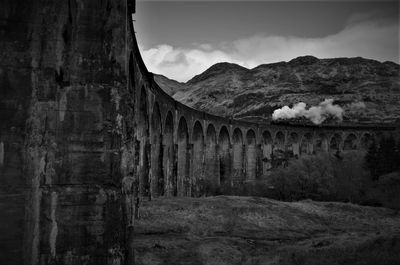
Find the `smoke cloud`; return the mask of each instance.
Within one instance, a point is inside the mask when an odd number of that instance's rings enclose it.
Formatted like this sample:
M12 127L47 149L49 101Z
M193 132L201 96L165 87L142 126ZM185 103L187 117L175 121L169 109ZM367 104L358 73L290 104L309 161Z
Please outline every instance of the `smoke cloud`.
M302 102L295 104L292 108L285 106L281 108L274 111L272 115L273 120L288 119L298 118L303 117L307 118L315 124L320 124L324 122L327 118L332 117L342 121L343 117L344 111L340 106L333 104L333 99L326 99L317 106L313 106L308 109L306 107L306 103Z
M360 102L354 102L350 104L350 108L352 111L356 111L361 110L366 108L366 104L364 102L358 101Z

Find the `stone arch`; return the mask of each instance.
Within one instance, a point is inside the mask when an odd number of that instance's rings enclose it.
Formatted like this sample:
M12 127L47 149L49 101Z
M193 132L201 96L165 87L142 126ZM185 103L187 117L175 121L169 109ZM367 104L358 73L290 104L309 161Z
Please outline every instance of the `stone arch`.
M270 132L268 131L264 131L262 134L262 151L263 155L262 160L262 171L263 175L268 175L272 167L272 161L271 163L272 156L271 158L272 152L272 137Z
M277 153L284 153L285 149L285 134L283 132L279 131L275 134L275 138L273 148L273 154L275 155Z
M343 148L343 150L356 150L357 148L357 138L355 134L351 133L349 134L348 134L344 141Z
M207 194L208 192L213 193L213 189L218 185L218 181L217 181L219 173L219 166L217 152L217 143L216 132L215 127L210 123L207 128L206 134L205 161L205 175L206 180L203 186L203 188Z
M228 130L226 126L222 126L219 133L218 142L219 165L219 184L221 185L230 183L230 172L231 168L230 157L230 138Z
M361 138L360 141L360 149L364 150L368 150L372 144L374 140L373 136L369 133L364 133Z
M177 152L177 178L178 196L190 196L190 188L189 165L189 151L188 153L189 145L189 135L187 123L184 117L181 117L179 121L177 135L177 143L178 147Z
M233 162L232 160L233 166L232 179L235 181L242 181L243 179L243 144L244 146L242 131L238 128L237 128L233 131L232 144L232 148Z
M341 151L341 147L342 139L341 135L337 133L335 133L331 138L329 144L329 148L330 152L339 152Z
M203 181L203 167L204 163L203 159L204 155L204 137L203 128L200 122L196 121L193 128L193 133L192 138L193 146L192 165L191 169L192 195L197 197L201 195L199 188L199 181Z
M164 176L162 170L162 126L160 109L157 101L154 105L152 114L151 125L151 177L150 182L151 192L152 196L160 196L164 195Z
M137 135L139 143L139 192L141 196L148 196L150 191L149 170L149 125L147 97L146 89L142 87L138 106L139 106L138 116L137 131Z
M174 121L172 112L168 111L165 121L164 125L163 142L163 172L165 184L165 193L169 196L177 196L177 185L176 172L174 172L174 142L173 138L174 132Z
M306 133L302 138L300 149L300 151L301 155L310 154L314 153L313 152L312 134L310 133Z
M299 137L297 133L295 132L291 132L289 135L287 143L287 150L290 154L291 156L298 157L300 154L300 150Z
M246 179L249 180L255 180L256 178L257 164L257 155L256 140L256 136L255 132L251 129L247 131L246 138L246 159L247 157L246 166Z
M325 133L321 133L316 137L315 146L314 150L317 152L328 152L328 139Z

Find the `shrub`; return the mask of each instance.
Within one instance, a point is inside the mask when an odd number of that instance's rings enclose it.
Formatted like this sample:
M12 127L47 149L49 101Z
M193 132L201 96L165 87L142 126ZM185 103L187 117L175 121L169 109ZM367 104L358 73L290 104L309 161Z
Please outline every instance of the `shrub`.
M362 203L366 198L367 190L371 189L372 183L369 172L365 169L364 165L364 161L365 153L358 151L349 151L343 155L343 160L332 160L334 171L335 187L333 196L332 196L335 200L349 202Z
M364 199L367 190L371 185L368 172L364 169L363 164L364 154L357 151L352 151L341 155L339 160L338 156L327 154L320 154L317 156L306 156L290 162L287 168L281 168L274 171L268 179L268 184L274 188L275 192L275 197L278 199L291 201L309 198L316 200L332 200L356 202L361 203Z
M307 198L318 199L328 196L333 185L333 172L329 157L325 154L320 156L306 156L296 160L290 161L288 167L278 169L273 172L268 180L268 182L274 189L279 200L297 200Z
M391 135L390 137L384 137L380 140L379 144L374 141L369 147L368 151L365 158L365 166L370 172L374 180L378 180L379 176L387 174L396 171L400 170L400 140L396 141Z
M232 183L223 183L219 186L214 182L205 180L201 180L201 193L207 196L216 195L259 196L288 201L293 201L305 199L310 199L324 201L336 201L356 203L364 205L378 206L382 206L393 208L400 208L400 172L395 172L380 176L375 182L371 176L370 172L365 165L366 153L362 151L347 151L339 155L335 154L320 153L316 155L307 156L303 156L298 159L289 160L289 164L286 168L281 167L274 169L270 175L255 181Z
M383 206L398 209L400 209L400 173L398 172L394 172L384 175L380 176L379 181L377 187L379 193L378 195Z

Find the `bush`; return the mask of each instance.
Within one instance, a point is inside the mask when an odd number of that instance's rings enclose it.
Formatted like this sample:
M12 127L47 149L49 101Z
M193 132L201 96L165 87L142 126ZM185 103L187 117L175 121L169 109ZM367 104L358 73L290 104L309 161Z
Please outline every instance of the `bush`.
M342 161L335 159L331 160L333 165L334 171L335 188L334 189L333 199L340 201L350 202L357 203L363 203L366 198L367 194L367 190L370 190L373 185L368 170L365 169L364 164L365 153L358 151L351 151L344 154Z
M400 172L395 172L380 176L377 180L373 180L370 172L365 165L365 161L366 153L361 151L348 151L339 155L333 154L321 153L317 155L303 156L298 159L289 160L288 166L274 169L271 174L255 181L235 183L224 183L218 187L215 182L204 180L200 180L201 193L207 196L220 195L253 196L266 197L279 200L292 201L306 199L310 199L322 201L336 201L356 203L364 205L377 206L382 206L400 209Z
M287 168L279 168L273 172L267 182L274 188L277 198L283 200L289 200L289 201L307 198L318 199L328 196L333 185L333 172L331 164L327 155L323 155L319 156L308 156L300 158L301 159L291 161Z
M378 183L377 188L379 194L378 195L383 206L398 209L400 209L400 173L398 172L394 172L384 175L380 176Z
M390 136L391 137L383 137L378 143L374 141L369 147L368 151L365 158L365 166L370 172L374 180L378 180L380 176L393 172L400 170L400 140L396 141L394 137Z
M288 167L275 170L268 179L268 184L274 188L275 192L275 196L277 199L290 201L303 199L324 200L331 200L355 202L361 203L364 199L366 193L366 189L372 185L368 173L364 168L364 154L357 151L344 153L339 159L336 155L322 154L318 156L306 156L290 162Z

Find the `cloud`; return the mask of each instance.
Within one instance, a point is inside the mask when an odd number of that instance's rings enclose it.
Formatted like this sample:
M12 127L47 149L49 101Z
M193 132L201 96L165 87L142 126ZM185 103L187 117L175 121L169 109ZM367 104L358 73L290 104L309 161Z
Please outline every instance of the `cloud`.
M141 53L144 61L149 70L156 73L161 74L178 81L186 81L195 75L204 71L213 64L226 61L238 63L244 63L233 59L230 55L223 51L210 49L210 47L205 45L200 45L194 49L175 48L169 45L159 45L153 48L146 50L142 49Z
M298 56L311 55L321 58L346 57L363 57L383 61L391 60L399 63L399 25L393 22L378 20L374 21L357 18L350 21L348 25L338 33L319 38L305 38L289 36L272 36L258 35L236 40L230 43L205 44L194 44L190 47L175 47L165 44L148 49L141 49L143 58L149 70L179 81L185 81L202 72L212 65L219 62L230 62L239 64L245 67L252 68L261 64L282 61L288 61Z

